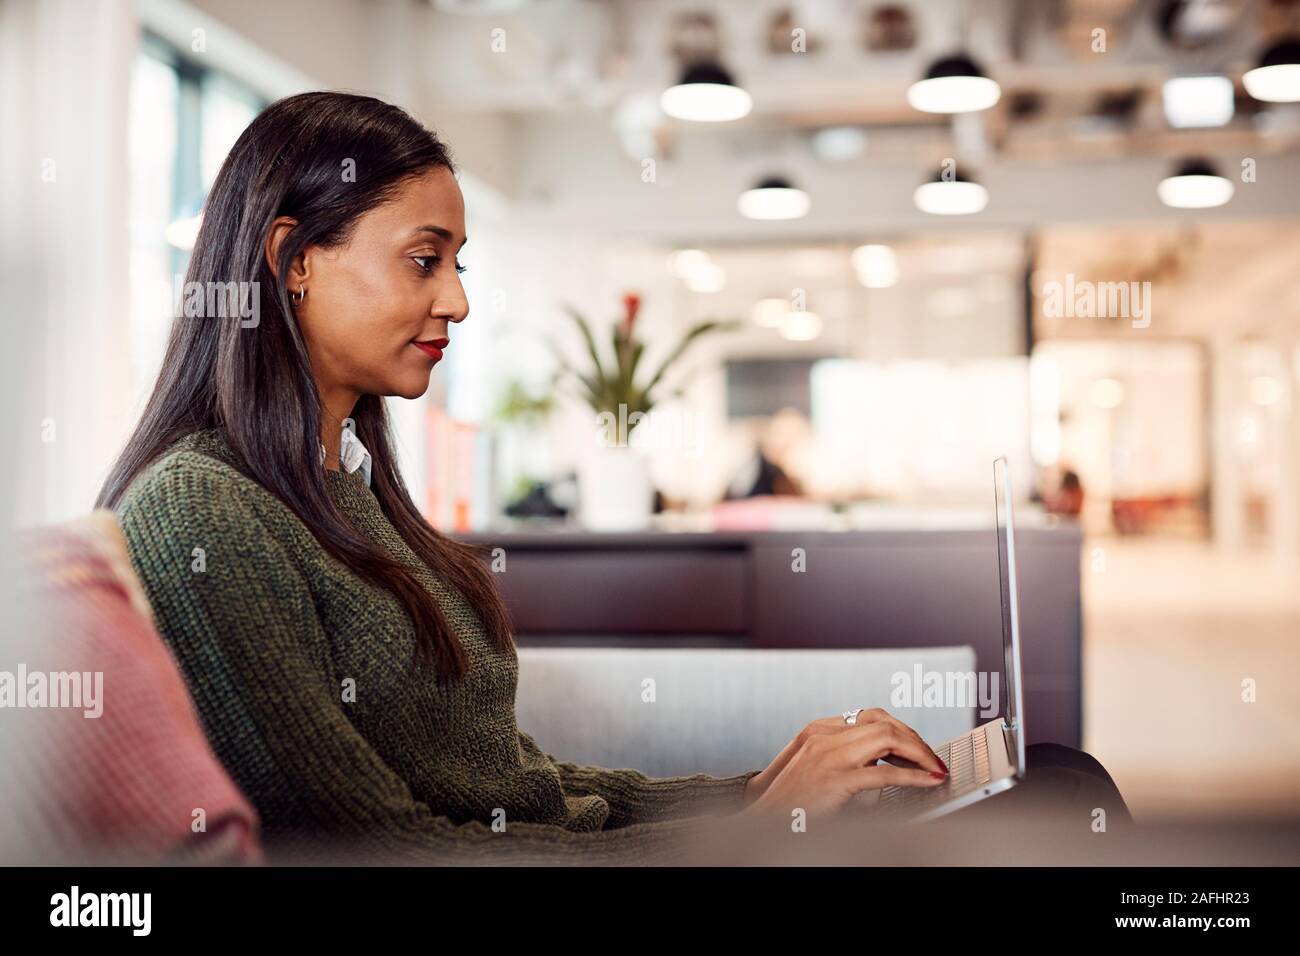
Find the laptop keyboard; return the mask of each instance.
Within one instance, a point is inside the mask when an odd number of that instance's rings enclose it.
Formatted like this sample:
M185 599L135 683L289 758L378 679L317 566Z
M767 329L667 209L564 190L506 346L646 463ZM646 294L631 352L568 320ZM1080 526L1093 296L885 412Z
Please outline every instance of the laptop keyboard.
M965 736L944 744L933 750L949 769L950 773L946 781L935 787L887 786L881 789L878 808L892 812L919 813L960 796L988 782L992 777L985 730L981 726Z

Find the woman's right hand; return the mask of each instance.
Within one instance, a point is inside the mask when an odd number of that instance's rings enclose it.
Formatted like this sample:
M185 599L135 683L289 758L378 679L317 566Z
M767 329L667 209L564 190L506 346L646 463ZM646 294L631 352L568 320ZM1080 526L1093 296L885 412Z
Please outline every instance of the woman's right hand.
M773 781L741 813L747 816L787 816L800 807L810 816L832 813L841 809L860 792L892 785L930 787L940 785L946 778L943 765L915 731L894 720L877 720L844 728L834 733L818 733L807 735ZM917 769L875 762L891 756L911 761Z

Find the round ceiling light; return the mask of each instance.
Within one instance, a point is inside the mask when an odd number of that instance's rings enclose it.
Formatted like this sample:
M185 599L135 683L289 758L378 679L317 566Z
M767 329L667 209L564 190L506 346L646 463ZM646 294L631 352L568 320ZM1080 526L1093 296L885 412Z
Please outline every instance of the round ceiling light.
M740 195L737 203L740 213L747 218L759 220L783 220L800 218L808 213L811 203L809 195L801 189L796 188L786 179L779 177L768 177Z
M986 187L954 171L944 169L932 180L921 184L914 192L914 203L919 210L934 215L968 215L980 212L987 206L989 196Z
M959 113L979 111L990 108L999 101L1002 92L999 84L984 73L971 58L962 53L934 61L924 78L913 83L908 89L907 98L910 105L920 111L934 113Z
M735 84L729 73L715 63L698 63L687 68L678 84L667 89L660 96L660 106L666 114L677 119L698 122L725 122L745 117L752 110L752 98L749 93Z
M1256 99L1268 102L1291 102L1300 101L1300 38L1292 37L1276 44L1264 53L1258 66L1243 74L1243 84L1250 95Z
M1234 186L1232 182L1218 173L1209 161L1196 159L1186 161L1170 176L1161 181L1157 187L1157 194L1165 205L1176 208L1210 208L1226 204L1234 195Z

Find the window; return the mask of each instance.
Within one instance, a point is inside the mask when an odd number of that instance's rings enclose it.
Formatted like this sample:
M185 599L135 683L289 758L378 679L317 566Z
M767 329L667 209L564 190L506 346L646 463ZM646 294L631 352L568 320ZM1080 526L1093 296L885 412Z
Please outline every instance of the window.
M220 166L238 136L266 104L266 100L234 78L195 64L173 47L148 34L132 67L128 136L129 186L128 203L131 287L132 384L142 403L157 375L174 311L175 294L184 276L200 210Z

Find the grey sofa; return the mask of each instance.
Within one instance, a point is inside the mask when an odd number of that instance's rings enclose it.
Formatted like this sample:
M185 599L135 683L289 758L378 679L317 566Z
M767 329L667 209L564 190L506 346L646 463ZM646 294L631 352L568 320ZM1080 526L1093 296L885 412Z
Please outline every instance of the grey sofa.
M646 532L630 533L536 530L468 536L465 540L502 549L509 555L509 571L494 574L509 607L517 638L525 645L744 647L763 650L882 649L971 646L983 673L1004 668L996 541L990 509L972 515L904 514L908 526L851 531ZM1032 509L1016 516L1026 740L1082 747L1082 675L1081 532L1076 522L1035 521ZM796 548L807 557L806 573L795 573L791 561Z
M721 776L764 767L808 722L856 707L884 706L930 742L941 742L973 727L977 711L964 707L890 707L891 677L898 672L930 671L966 673L975 670L976 654L970 647L836 650L685 649L679 648L519 647L519 681L516 704L519 728L532 735L543 749L559 759L614 768L634 768L656 777L704 772Z

